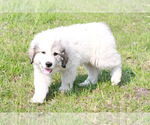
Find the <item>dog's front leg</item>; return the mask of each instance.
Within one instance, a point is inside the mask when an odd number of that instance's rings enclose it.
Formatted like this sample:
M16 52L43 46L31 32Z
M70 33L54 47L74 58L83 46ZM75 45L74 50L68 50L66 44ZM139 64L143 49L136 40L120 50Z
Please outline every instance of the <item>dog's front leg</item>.
M35 93L33 97L30 102L33 103L43 103L46 96L48 92L48 88L50 84L51 81L51 77L49 75L43 74L39 68L37 67L39 66L34 65L34 81Z
M61 73L61 77L62 83L60 88L59 89L60 91L65 92L66 92L72 89L73 87L73 83L76 77L77 69L75 68L71 69L68 69L64 71Z

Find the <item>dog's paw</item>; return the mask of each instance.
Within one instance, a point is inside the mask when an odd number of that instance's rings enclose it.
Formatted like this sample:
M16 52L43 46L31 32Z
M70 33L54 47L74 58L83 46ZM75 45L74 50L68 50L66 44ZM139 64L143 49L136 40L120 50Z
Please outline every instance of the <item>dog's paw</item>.
M81 87L83 86L87 86L91 83L90 82L89 80L85 80L84 82L77 84Z
M72 89L70 88L65 86L61 86L59 89L59 91L64 92L66 92Z
M41 104L45 101L43 99L33 98L35 97L31 98L30 103L39 103Z
M115 86L119 84L118 82L116 83L117 82L112 82L112 86Z
M121 80L119 78L117 79L111 78L111 81L113 86L118 85Z

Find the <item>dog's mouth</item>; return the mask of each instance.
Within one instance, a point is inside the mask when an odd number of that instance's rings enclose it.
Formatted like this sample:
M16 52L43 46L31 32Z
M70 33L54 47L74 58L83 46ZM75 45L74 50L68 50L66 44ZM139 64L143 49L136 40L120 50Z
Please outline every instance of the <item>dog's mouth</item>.
M49 74L53 71L51 70L53 69L47 68L42 67L42 70L44 74Z

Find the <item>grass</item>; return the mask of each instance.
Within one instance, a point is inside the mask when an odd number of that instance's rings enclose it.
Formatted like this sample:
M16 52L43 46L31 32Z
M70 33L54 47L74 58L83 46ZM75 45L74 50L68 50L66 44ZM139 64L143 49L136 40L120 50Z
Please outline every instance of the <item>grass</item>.
M149 19L150 13L123 14L123 13L118 14L112 13L43 13L4 13L0 15L0 54L0 112L150 112L150 83L150 34L150 28ZM74 84L74 87L72 91L65 94L57 92L61 82L59 73L54 74L52 83L49 92L43 105L35 104L30 104L29 101L34 94L33 77L33 69L28 58L28 51L29 45L35 34L41 31L63 25L69 25L77 23L102 22L102 21L107 23L110 27L116 39L118 50L122 57L123 73L122 80L119 86L111 86L109 71L101 71L99 75L99 80L97 84L86 87L78 87L77 83L82 82L87 78L87 74L81 65L78 70L78 75Z
M130 1L126 0L104 0L85 0L87 1L79 0L45 0L43 3L43 0L22 0L24 1L16 0L1 0L0 3L0 12L129 12L127 13L136 12L150 12L149 3L149 1L147 0L134 0Z

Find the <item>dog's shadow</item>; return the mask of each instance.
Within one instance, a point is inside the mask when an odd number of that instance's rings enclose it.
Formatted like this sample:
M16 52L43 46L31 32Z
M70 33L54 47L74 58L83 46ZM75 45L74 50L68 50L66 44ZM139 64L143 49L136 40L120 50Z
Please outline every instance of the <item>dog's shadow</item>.
M107 83L110 85L111 85L110 78L111 80L110 71L106 71L102 70L102 72L101 70L98 77L98 81L97 84L93 85L94 84L87 85L89 86L79 87L78 84L83 82L84 82L84 81L87 77L88 75L87 74L85 75L78 74L74 83L74 85L73 90L68 93L75 93L79 96L82 92L82 91L86 89L87 90L90 92L91 92L97 88L97 86L102 84ZM133 79L135 76L135 74L130 67L124 67L122 70L122 78L120 84L119 82L119 87L124 86L129 83L130 83L131 79ZM53 84L50 86L49 94L48 92L46 99L48 101L54 98L60 93L59 88L61 85L60 80L55 80L55 84L51 83Z

